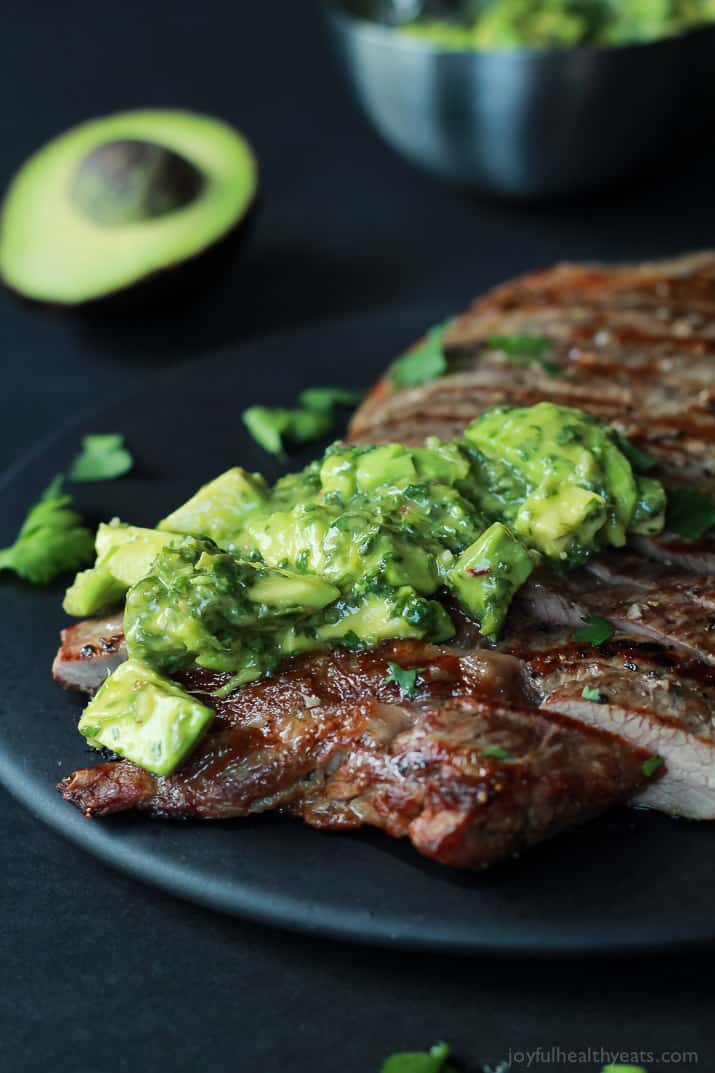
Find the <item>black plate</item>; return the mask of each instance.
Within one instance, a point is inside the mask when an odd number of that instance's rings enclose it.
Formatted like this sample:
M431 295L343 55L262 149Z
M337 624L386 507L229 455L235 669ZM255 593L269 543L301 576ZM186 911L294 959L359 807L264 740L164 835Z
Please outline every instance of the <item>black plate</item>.
M452 872L420 859L408 846L374 833L342 835L315 832L291 820L270 815L249 821L203 825L156 822L133 816L89 823L58 797L53 787L61 776L92 761L75 729L82 699L53 685L48 670L64 618L60 605L61 587L40 590L4 577L1 590L0 715L0 780L34 813L77 844L128 873L203 905L291 928L360 941L477 953L612 953L700 943L715 939L715 831L709 827L636 812L616 812L488 873L474 876ZM238 462L276 477L279 467L250 441L239 418L250 402L290 403L302 386L325 383L368 384L405 342L446 311L412 309L317 326L250 344L156 377L141 391L74 425L42 446L7 475L2 485L4 538L10 540L18 519L56 472L67 467L82 432L123 431L139 461L135 472L118 482L74 487L80 507L97 520L114 516L150 525L189 495L200 483Z

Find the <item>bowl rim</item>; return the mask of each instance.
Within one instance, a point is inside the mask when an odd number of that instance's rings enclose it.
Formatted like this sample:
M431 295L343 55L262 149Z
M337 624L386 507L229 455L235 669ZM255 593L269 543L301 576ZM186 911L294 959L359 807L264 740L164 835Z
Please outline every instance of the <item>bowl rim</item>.
M513 57L524 58L545 57L551 59L569 57L575 55L592 55L596 56L653 50L661 50L677 45L687 45L694 37L715 36L715 16L709 21L648 41L635 41L616 44L596 44L536 46L523 45L511 48L496 48L484 49L451 47L408 34L398 32L400 27L364 17L347 10L345 0L324 0L324 7L330 19L351 25L364 35L371 36L384 43L388 42L398 50L464 57Z

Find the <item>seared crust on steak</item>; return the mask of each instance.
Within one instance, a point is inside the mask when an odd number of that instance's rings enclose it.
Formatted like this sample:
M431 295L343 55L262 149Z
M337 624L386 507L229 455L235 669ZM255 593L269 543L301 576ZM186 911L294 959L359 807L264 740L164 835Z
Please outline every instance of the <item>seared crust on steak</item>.
M359 654L338 653L338 661L325 655L299 659L273 678L218 701L212 694L216 676L193 677L192 688L218 712L214 726L179 773L155 778L126 760L76 772L59 786L62 795L88 815L104 815L133 807L160 816L191 816L206 819L242 816L280 807L320 828L341 829L372 825L396 837L409 837L418 852L448 865L482 868L615 804L625 802L649 782L642 767L647 751L559 716L505 704L505 695L522 693L519 664L508 656L486 653L461 658L417 643L400 643L400 659L426 667L417 699L405 702L393 685L384 683L392 650Z
M103 618L83 620L61 631L61 644L52 666L53 679L66 688L93 694L106 678L126 657L126 647L123 630L123 610Z

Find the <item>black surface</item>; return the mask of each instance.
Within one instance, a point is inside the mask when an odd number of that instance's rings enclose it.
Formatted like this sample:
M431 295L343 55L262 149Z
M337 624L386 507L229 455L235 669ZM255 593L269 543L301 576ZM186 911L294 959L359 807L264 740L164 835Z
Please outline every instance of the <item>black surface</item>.
M255 140L263 170L263 202L241 261L212 292L161 317L139 313L120 321L79 321L40 313L0 294L0 340L3 376L0 398L0 462L9 464L79 407L99 406L134 380L222 343L343 313L425 301L450 310L504 275L561 257L649 257L714 243L715 154L707 145L701 160L675 160L648 184L592 203L523 208L474 202L414 172L380 145L354 111L329 60L311 4L290 0L261 4L176 0L114 4L7 1L0 36L0 98L3 103L0 182L47 136L89 115L125 106L176 105L208 109L235 121ZM643 961L507 963L361 950L334 942L304 940L193 908L119 876L65 842L3 794L0 818L3 876L0 892L0 1069L27 1073L64 1066L80 1073L221 1073L225 1070L371 1073L387 1051L446 1037L471 1062L495 1062L514 1049L619 1049L699 1052L698 1069L711 1070L715 1038L711 952ZM635 870L632 883L656 890L671 862L657 851ZM537 1071L600 1068L597 1060L577 1064L557 1055L531 1062ZM676 914L687 920L697 882L686 873ZM647 1063L652 1073L675 1068L664 1058ZM2 511L3 532L10 533L16 520ZM24 691L15 700L18 721L24 717ZM23 614L31 616L35 598L28 591ZM328 888L338 863L323 876Z
M58 690L46 672L59 627L65 623L57 588L30 592L20 583L5 585L1 624L6 639L0 654L0 781L39 816L77 844L131 874L198 903L262 921L315 934L384 945L472 954L535 954L644 951L715 939L712 892L715 881L715 833L709 825L677 823L664 817L622 810L485 875L459 874L419 858L408 846L368 832L357 835L323 835L290 820L267 816L241 823L203 824L154 823L133 815L91 824L58 798L54 788L58 777L94 761L74 728L84 699ZM327 323L250 343L173 372L158 373L150 385L83 419L17 470L1 490L9 518L21 516L29 494L36 494L73 458L80 436L99 428L122 428L137 458L137 470L120 482L78 487L76 503L87 517L119 516L136 524L153 525L209 478L239 462L251 470L266 467L266 456L237 421L236 398L248 369L256 398L278 405L289 404L305 383L321 384L333 377L349 388L374 379L403 339L418 335L426 317L437 322L446 311L413 307ZM684 881L690 889L687 915L679 912ZM639 881L657 860L658 883ZM336 373L331 356L341 352L345 366Z

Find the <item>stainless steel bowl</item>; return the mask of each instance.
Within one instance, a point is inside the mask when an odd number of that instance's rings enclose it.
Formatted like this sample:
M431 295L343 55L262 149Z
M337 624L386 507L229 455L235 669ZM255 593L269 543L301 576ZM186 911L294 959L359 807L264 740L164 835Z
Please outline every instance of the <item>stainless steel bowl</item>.
M389 144L413 162L446 179L480 191L524 198L591 192L645 172L683 152L691 152L694 139L707 129L715 102L715 28L707 27L649 44L616 47L478 52L455 52L409 38L383 19L398 0L333 0L326 5L331 30L354 93L372 123Z

